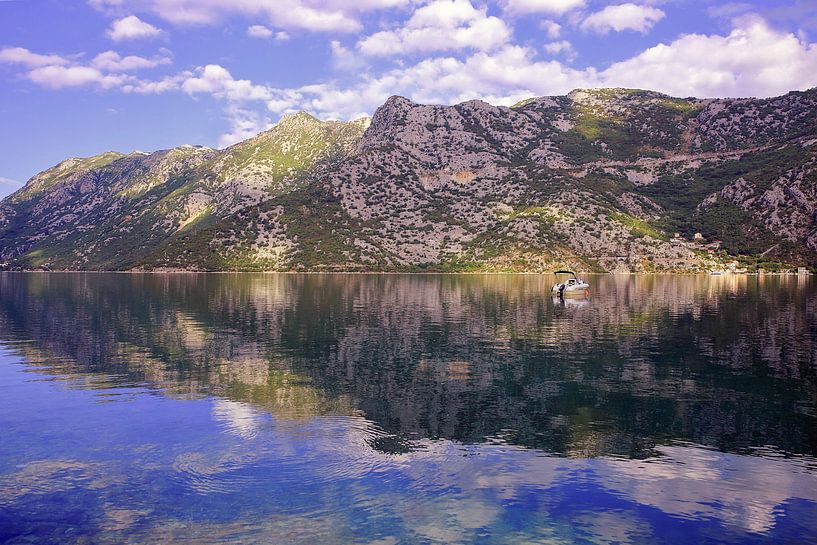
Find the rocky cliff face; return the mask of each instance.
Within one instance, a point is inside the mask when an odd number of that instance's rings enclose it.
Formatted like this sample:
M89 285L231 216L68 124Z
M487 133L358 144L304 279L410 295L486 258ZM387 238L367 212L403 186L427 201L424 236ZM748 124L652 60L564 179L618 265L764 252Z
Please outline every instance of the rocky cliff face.
M602 89L575 91L566 96L529 99L508 109L473 100L454 106L421 106L401 97L392 97L368 120L324 123L303 112L286 117L271 130L222 151L192 146L150 154L105 154L88 159L72 159L36 176L0 205L0 257L7 267L89 269L153 268L283 270L540 270L566 266L597 270L704 270L740 255L753 264L758 258L817 266L817 90L764 100L714 100L680 99L646 91Z

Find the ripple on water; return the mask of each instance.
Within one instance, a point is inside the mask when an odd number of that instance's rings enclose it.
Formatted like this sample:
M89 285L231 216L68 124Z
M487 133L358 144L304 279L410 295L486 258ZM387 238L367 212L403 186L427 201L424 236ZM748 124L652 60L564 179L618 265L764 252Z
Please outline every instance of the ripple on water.
M257 461L257 457L244 451L234 452L191 452L178 455L172 465L176 481L202 495L218 493L224 494L236 492L247 486L257 482L257 478L250 472L244 470L249 466Z

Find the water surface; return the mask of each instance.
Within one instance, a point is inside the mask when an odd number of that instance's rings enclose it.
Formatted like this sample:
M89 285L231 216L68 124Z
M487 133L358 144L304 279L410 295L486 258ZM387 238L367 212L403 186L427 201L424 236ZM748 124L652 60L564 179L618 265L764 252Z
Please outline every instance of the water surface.
M794 277L595 276L590 299L554 301L548 296L550 277L480 275L19 274L0 274L0 542L9 543L504 543L817 543L817 282Z

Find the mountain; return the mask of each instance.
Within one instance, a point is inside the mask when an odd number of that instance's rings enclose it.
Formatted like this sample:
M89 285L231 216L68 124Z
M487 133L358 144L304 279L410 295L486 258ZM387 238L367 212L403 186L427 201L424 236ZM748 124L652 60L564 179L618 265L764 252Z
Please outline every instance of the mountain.
M748 266L817 265L817 89L769 99L680 99L653 92L624 89L575 90L566 96L534 98L503 108L475 100L452 106L421 105L401 97L391 97L371 118L351 122L321 121L304 112L286 116L272 129L224 150L187 146L151 154L110 152L87 159L70 159L33 177L24 187L0 203L0 260L6 268L82 269L539 271L562 267L606 271L707 270L734 259Z

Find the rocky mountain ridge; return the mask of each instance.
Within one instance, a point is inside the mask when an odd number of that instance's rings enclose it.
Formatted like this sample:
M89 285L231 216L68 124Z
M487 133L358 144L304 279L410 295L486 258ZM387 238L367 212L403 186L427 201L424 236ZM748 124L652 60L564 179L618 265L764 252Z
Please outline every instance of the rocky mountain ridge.
M285 117L272 129L224 150L187 146L155 153L105 154L87 159L71 159L37 175L0 205L0 260L6 268L88 269L537 271L565 267L602 271L710 270L736 260L739 266L817 265L817 89L770 99L679 99L653 92L624 89L577 90L565 96L532 98L507 108L475 100L452 106L419 105L403 97L391 97L371 118L351 122L321 121L302 111Z

